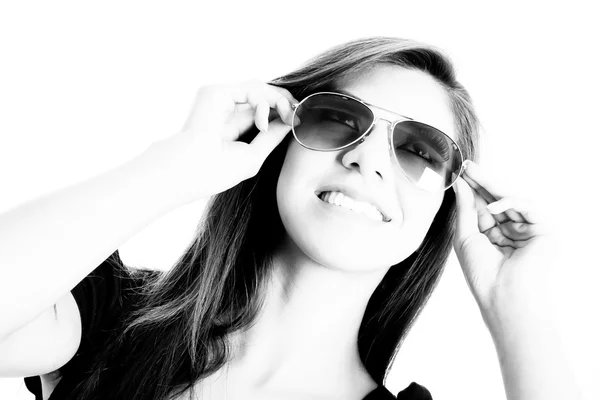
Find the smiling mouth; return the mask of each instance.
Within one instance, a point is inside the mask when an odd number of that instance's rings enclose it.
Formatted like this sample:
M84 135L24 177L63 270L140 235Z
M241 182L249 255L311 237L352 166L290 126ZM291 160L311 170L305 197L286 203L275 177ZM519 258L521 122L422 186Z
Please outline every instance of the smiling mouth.
M320 201L352 211L359 214L362 214L370 218L379 222L391 222L390 218L386 216L372 204L355 200L341 192L336 191L332 192L328 191L322 192L315 192L315 194Z

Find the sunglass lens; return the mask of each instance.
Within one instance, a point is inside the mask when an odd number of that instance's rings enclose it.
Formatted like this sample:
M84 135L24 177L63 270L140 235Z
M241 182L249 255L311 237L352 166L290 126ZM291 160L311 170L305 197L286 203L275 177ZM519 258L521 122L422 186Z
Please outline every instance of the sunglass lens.
M367 107L355 100L342 95L326 94L319 94L307 98L297 107L296 114L301 123L293 128L297 140L302 144L308 147L320 150L329 150L339 148L351 143L360 137L370 126L373 120L373 114Z
M462 157L457 145L447 136L440 131L428 125L413 121L404 121L396 125L393 134L393 140L394 150L398 161L405 175L418 186L425 190L436 191L448 188L454 182L461 168Z

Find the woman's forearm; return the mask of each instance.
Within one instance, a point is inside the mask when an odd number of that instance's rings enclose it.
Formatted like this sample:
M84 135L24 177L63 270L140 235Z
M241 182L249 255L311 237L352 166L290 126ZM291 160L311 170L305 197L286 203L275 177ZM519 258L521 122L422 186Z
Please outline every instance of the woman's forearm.
M127 240L154 220L185 203L175 185L175 148L166 146L167 141L155 142L139 156L107 172L82 182L40 197L7 211L0 216L0 340L32 320L72 288Z
M507 400L580 400L584 398L579 383L573 373L566 355L561 336L552 317L531 313L527 315L521 314L515 307L515 311L504 310L495 314L501 316L502 321L493 325L490 330L497 353L502 373Z

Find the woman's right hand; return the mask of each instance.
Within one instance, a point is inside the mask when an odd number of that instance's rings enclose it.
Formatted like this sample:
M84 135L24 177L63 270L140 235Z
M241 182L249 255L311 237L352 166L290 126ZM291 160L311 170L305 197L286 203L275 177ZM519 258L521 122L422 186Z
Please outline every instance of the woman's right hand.
M198 90L191 110L182 130L167 140L179 142L175 156L179 165L176 180L189 187L183 188L190 202L222 192L255 175L269 154L283 139L290 130L293 122L293 112L291 103L299 103L287 90L258 81L250 81L238 84L212 85L203 87ZM259 130L258 134L249 144L238 140L254 124Z

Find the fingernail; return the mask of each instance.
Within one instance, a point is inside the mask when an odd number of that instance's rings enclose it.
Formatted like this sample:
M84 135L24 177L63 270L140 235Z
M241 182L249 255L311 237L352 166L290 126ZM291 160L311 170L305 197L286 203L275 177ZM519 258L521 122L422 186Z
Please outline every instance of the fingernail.
M264 121L261 121L261 128L258 129L264 132L267 132L269 127L269 124L267 120L266 124Z
M494 202L487 205L486 204L486 209L491 213L493 214L498 213L499 208L499 204L498 202Z

